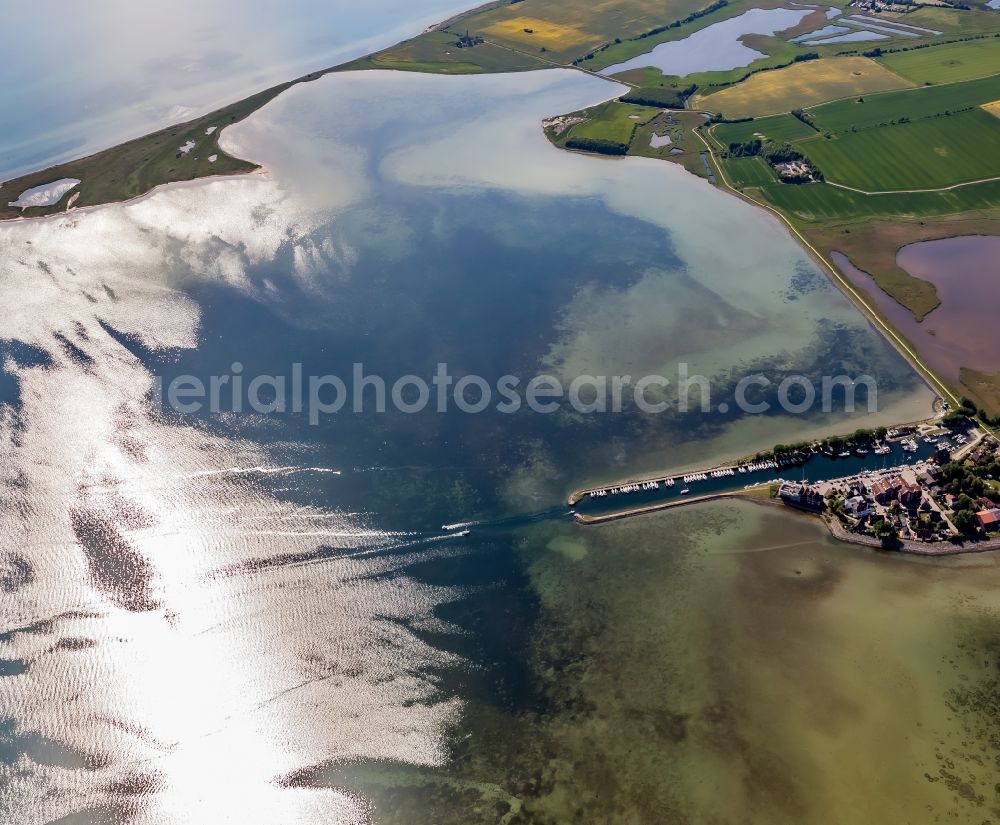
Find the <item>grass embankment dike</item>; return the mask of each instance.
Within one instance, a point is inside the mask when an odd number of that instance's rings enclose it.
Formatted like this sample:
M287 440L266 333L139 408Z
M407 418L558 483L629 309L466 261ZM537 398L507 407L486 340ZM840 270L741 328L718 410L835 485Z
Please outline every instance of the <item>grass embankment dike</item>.
M921 319L940 304L934 285L911 276L895 264L895 252L906 243L959 233L972 203L993 207L993 187L981 185L959 190L910 193L902 191L874 198L829 184L793 186L779 183L772 169L759 157L725 157L727 145L762 137L781 143L790 142L814 160L827 175L848 170L845 177L869 173L894 185L916 181L933 185L976 174L976 156L967 145L971 135L981 147L990 135L994 118L976 107L951 116L947 105L971 106L1000 95L998 77L948 87L926 87L846 98L808 108L805 119L785 113L743 122L714 124L709 130L716 154L715 162L723 168L734 190L770 205L788 217L828 266L834 266L829 253L840 250L862 269L873 274L879 286ZM612 110L638 118L634 108L612 101L569 116L581 121L557 137L548 132L556 145L565 147L575 133L599 140ZM649 134L660 121L654 119L651 130L636 124L627 152L681 161L696 174L705 175L704 166L690 142L683 159L669 149L649 152ZM869 58L850 56L802 63L793 67L827 64L849 74L860 66L882 70ZM899 149L884 161L881 143L887 136L911 145L914 153L931 155L923 165L905 164L906 152ZM831 162L840 141L848 145L855 141L866 143L866 152L842 155L840 166ZM907 126L926 139L929 133L941 140L914 144ZM783 69L752 76L751 81L762 76L780 77L790 70ZM630 73L632 80L647 83L649 71ZM892 123L893 118L908 118L906 111L919 119L913 123ZM952 134L942 127L951 124L971 127ZM838 73L823 66L819 77ZM790 85L801 88L800 74ZM905 87L908 82L900 79L891 84ZM621 128L613 139L622 142ZM818 145L829 151L810 151Z
M834 265L830 253L839 251L872 275L879 286L921 320L940 304L935 287L896 266L895 252L907 243L975 231L995 234L1000 213L1000 181L983 182L976 152L988 152L996 139L988 105L1000 96L995 77L1000 20L993 11L924 7L905 13L882 14L880 20L941 31L883 40L872 60L850 44L795 44L788 39L827 23L823 5L779 37L745 36L742 42L764 54L745 68L672 78L651 67L614 75L634 88L626 97L546 121L545 132L557 147L602 153L640 155L680 163L693 173L706 177L708 154L725 188L778 215L842 288L939 393L953 402L964 388L947 386L922 362L914 347L880 314L863 290L851 284ZM580 8L554 0L525 0L493 7L459 19L450 31L484 31L488 44L510 49L518 58L532 57L534 48L547 65L566 60L587 71L601 70L753 8L779 7L779 0L732 0L691 5L685 0L656 9L645 0ZM770 140L793 144L822 169L830 183L793 186L779 182L770 166L758 158L725 158L727 146L708 130L710 142L704 141L702 115L693 111L664 111L681 105L694 86L698 91L694 104L731 99L738 106L754 107L755 121L714 127L742 130L742 141L762 133ZM885 194L871 194L851 182L886 185ZM993 396L981 388L997 376L977 376L980 401ZM649 119L637 104L659 111ZM899 162L909 153L917 162ZM790 113L805 108L803 119ZM388 65L378 55L373 65ZM926 85L951 80L948 86Z
M716 156L715 161L722 184L733 193L774 214L781 219L801 243L830 275L832 279L873 322L886 338L911 364L935 392L955 406L959 406L961 394L971 395L988 414L996 415L1000 407L991 407L988 401L1000 397L1000 376L977 373L976 377L987 386L987 393L980 386L975 392L965 380L971 371L962 368L963 381L958 388L942 379L924 363L914 345L905 338L877 308L862 287L854 285L837 267L831 256L834 251L842 252L856 263L869 255L882 258L886 269L881 271L877 265L864 271L871 273L898 272L902 289L918 289L922 299L933 302L932 308L940 304L932 285L911 276L896 265L895 256L899 248L912 242L972 234L997 234L1000 215L974 224L963 223L963 216L954 216L950 225L930 226L921 220L910 223L864 223L870 233L895 235L896 239L864 237L862 232L852 233L850 229L819 228L802 225L784 212L747 191L733 184L726 174L725 167ZM891 276L886 281L881 274L873 277L880 287L893 287ZM708 149L711 144L698 132ZM930 291L920 289L924 284Z

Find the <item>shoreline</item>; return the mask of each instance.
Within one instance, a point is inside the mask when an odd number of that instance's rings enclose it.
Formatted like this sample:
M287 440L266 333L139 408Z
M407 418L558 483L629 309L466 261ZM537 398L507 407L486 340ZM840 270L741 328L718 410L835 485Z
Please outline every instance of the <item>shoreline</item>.
M958 407L960 403L958 398L938 375L920 360L919 354L869 302L873 300L853 283L829 260L810 243L789 218L778 209L734 188L716 157L712 144L717 142L710 128L704 135L700 127L694 131L710 158L719 186L724 192L760 209L780 224L838 288L861 312L872 327L898 352L934 395L931 407L932 414L939 410L941 402L946 399ZM47 219L67 218L78 212L86 214L103 207L138 202L170 187L189 186L207 182L253 175L267 177L270 171L262 165L241 157L230 157L253 167L159 183L135 196L66 208L40 215L17 215L0 219L0 224ZM241 117L229 117L230 122L219 126L212 137L218 150L229 156L223 146L223 136L227 127L244 120L294 86L315 80L338 71L363 71L367 69L349 69L350 62L315 71L265 90L186 124L178 124L177 129L212 118L217 114L253 104ZM597 523L704 501L724 496L753 497L734 493L719 493L671 502L665 502L598 517L582 517L575 513L575 518L582 523ZM499 6L502 2L487 2L459 13L424 30L440 30L478 11ZM574 69L619 86L620 82L608 76L576 66L552 63L552 68ZM567 499L572 507L596 488L587 488L572 493ZM743 463L752 456L769 455L769 451L747 454L728 463L733 464ZM40 175L55 174L63 165L57 165L33 174ZM557 150L585 154L598 159L603 157L587 151L553 148ZM660 473L634 480L638 482L668 477ZM612 93L604 102L616 99L617 95ZM112 152L121 147L112 147L103 152ZM992 432L980 420L979 425Z
M720 164L716 163L712 147L702 134L696 131L699 138L705 146L726 192L737 197L777 218L813 260L827 273L829 278L840 290L862 313L879 333L910 365L939 400L947 400L956 407L960 405L960 401L947 384L919 359L918 353L911 349L909 343L862 296L857 287L830 261L811 244L785 215L775 208L736 189L732 186Z
M583 526L595 526L678 508L729 499L744 501L767 507L778 508L785 512L799 513L818 519L824 523L831 536L841 543L864 547L884 553L918 557L949 557L991 552L1000 550L1000 537L974 543L953 544L944 542L932 545L900 540L893 544L886 544L875 538L851 533L835 518L828 519L819 513L785 504L774 499L757 496L743 492L721 492L678 501L665 502L597 516L585 516L574 512L573 517L575 522Z
M88 207L127 203L149 194L165 185L222 177L233 177L259 171L260 166L252 161L230 155L221 145L221 137L226 127L241 122L292 87L338 72L363 71L368 69L355 65L387 50L392 49L428 33L443 30L458 21L482 11L504 5L506 0L492 0L457 11L444 20L439 20L355 57L278 82L185 120L163 126L104 148L17 174L13 177L0 180L0 189L6 192L0 199L0 224L64 215L66 208L58 209L63 199L53 205L12 212L7 197L62 177L75 177L81 180L76 193L87 195L86 184L101 183L102 176L86 175L80 167L109 160L113 161L141 144L143 156L155 155L161 148L155 144L160 139L173 146L193 136L187 133L195 128L199 137L206 123L216 127L206 150L221 155L220 159L249 165L255 168L235 168L228 172L198 174L151 183L147 190L123 197L106 197L99 194L94 202L83 204ZM391 37L400 37L401 29L382 34ZM573 66L553 63L552 68L578 68ZM369 38L364 47L371 48L373 38ZM393 71L392 67L377 67ZM34 209L32 215L23 213Z
M185 180L169 181L157 185L148 191L130 198L102 203L68 207L64 210L43 215L23 216L0 219L0 229L7 225L16 226L22 223L55 221L72 217L79 214L88 214L103 208L136 204L163 192L192 187L206 183L211 183L237 179L270 179L270 170L259 163L255 169L243 172L219 173L212 175Z
M763 460L774 457L773 447L728 458L709 466L692 464L676 466L666 470L647 473L643 475L615 480L592 486L575 489L568 495L566 501L569 506L573 506L594 491L614 487L619 487L667 478L673 478L694 473L703 473L708 474L717 469L749 463L757 459ZM892 424L893 427L918 427L922 425L932 425L936 418L926 418L912 421ZM833 434L817 438L809 443L814 444L826 439L841 437L845 439L846 435Z

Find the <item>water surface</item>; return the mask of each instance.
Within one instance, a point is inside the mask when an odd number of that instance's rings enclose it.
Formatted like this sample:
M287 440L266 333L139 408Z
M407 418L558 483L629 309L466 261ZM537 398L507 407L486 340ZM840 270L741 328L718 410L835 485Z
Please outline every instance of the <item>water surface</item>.
M506 812L559 823L587 803L598 818L617 805L633 820L669 796L682 822L715 809L724 796L701 790L751 770L770 786L811 751L820 762L788 776L799 801L808 783L856 764L830 749L789 746L835 730L807 711L776 717L766 689L841 706L855 685L802 691L798 672L763 671L757 692L732 689L756 633L771 638L776 588L755 596L753 581L717 591L705 555L791 542L784 520L757 536L751 511L705 510L635 523L622 533L584 533L566 519L565 494L586 481L708 459L822 432L918 417L930 408L928 390L771 218L672 165L646 159L602 160L556 151L538 129L542 117L594 104L618 89L575 71L461 78L375 72L333 76L295 89L222 136L227 148L266 164L267 174L169 187L139 201L0 227L0 285L13 306L4 332L0 448L0 660L0 715L12 725L0 763L0 811L5 822L97 821L234 823L404 821L494 822ZM441 360L457 375L674 374L679 361L713 379L717 403L750 370L772 376L871 373L879 382L879 413L741 416L718 409L652 417L628 405L621 414L334 414L313 427L302 414L177 415L154 406L155 376L240 374L336 373L362 361L369 373L430 375ZM851 634L828 635L843 611L859 624L883 623L845 587L822 628L797 613L802 647L842 659L852 681L869 650ZM917 674L928 714L879 707L880 733L909 731L939 709L949 682L928 683L926 666L870 669L865 695L893 696L886 684ZM941 802L923 792L924 749L898 757L915 804ZM710 605L747 609L731 649ZM885 795L859 788L846 801L880 818ZM593 586L615 569L623 575L596 611ZM753 804L762 822L785 809L777 792ZM864 723L837 740L852 750L869 743ZM929 661L956 638L944 631L939 646L918 641ZM550 568L565 558L608 567ZM600 801L593 794L599 753L604 788ZM872 590L885 605L888 577ZM805 545L824 541L812 524ZM643 753L623 755L639 735Z
M346 0L296 0L279 4L254 0L218 0L209 4L187 0L139 4L118 0L94 0L85 4L60 3L56 22L51 5L24 3L5 3L0 45L5 58L0 75L0 108L4 113L4 128L0 143L0 180L93 152L194 117L278 83L349 60L402 39L471 5L457 0L377 0L362 5Z
M888 39L888 35L880 34L866 30L859 30L847 34L839 35L818 40L811 40L805 41L805 45L814 45L823 43L854 42L884 39Z
M425 812L437 823L606 822L832 823L953 821L974 824L989 816L997 773L997 627L999 570L992 556L927 563L838 545L815 520L745 503L712 505L593 528L545 523L518 531L516 557L525 585L537 597L538 620L526 641L527 679L537 693L515 705L478 698L468 704L456 731L453 762L442 770L372 762L318 765L297 778L299 787L364 789L380 823L408 823Z
M657 45L651 52L607 68L601 73L608 75L636 68L652 66L661 70L664 74L682 76L695 72L727 70L745 66L766 55L744 45L739 38L748 34L771 35L794 26L811 13L813 9L751 9L735 17L711 25L683 39L671 41Z
M859 271L841 256L836 263L856 283L868 289L879 308L904 335L915 344L930 367L948 379L958 381L961 367L968 367L989 373L995 372L1000 361L1000 343L992 333L1000 307L997 286L1000 281L1000 238L991 236L962 236L910 244L900 249L897 255L897 264L913 276L934 284L942 304L918 324L911 313L878 288L867 274Z
M821 28L799 36L792 39L794 43L804 40L816 38L822 38L849 31L851 30L847 27L836 25L828 25Z

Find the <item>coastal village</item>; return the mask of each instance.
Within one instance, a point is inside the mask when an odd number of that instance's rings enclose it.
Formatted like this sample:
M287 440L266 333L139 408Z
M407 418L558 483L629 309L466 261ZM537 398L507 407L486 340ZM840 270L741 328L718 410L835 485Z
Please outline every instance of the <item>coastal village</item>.
M959 433L927 424L895 431L895 436L904 450L915 453L918 438L933 448L933 454L928 459L880 470L869 470L843 477L811 483L781 481L776 496L786 504L821 514L827 519L838 536L872 539L888 547L910 543L947 543L961 546L1000 538L1000 445L993 436L975 428Z
M950 412L939 419L890 429L858 430L855 434L806 444L776 446L773 451L734 465L585 491L572 495L570 505L584 507L573 514L582 523L594 523L723 496L745 496L776 501L821 516L837 538L855 543L926 554L941 554L1000 548L1000 441L961 412ZM655 498L623 510L606 510L614 497L634 493ZM805 478L809 465L829 468L850 467L850 473L813 481ZM594 513L585 505L595 500L602 511ZM706 481L712 488L697 489ZM738 481L751 481L739 488ZM762 473L772 477L761 481Z

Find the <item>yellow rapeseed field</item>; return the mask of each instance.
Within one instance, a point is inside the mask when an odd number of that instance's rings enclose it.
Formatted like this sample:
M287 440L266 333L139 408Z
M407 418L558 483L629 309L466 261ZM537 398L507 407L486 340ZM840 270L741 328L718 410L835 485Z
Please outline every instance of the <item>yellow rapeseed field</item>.
M983 104L982 107L985 111L994 116L1000 118L1000 101L994 101L994 102Z
M755 73L741 83L704 97L698 96L692 102L693 107L712 112L722 112L727 118L754 117L782 113L836 99L879 91L914 87L913 83L900 77L869 58L858 56L844 56L800 62L785 68Z
M539 47L543 46L552 50L562 50L593 41L595 36L574 26L560 24L530 17L517 17L495 22L483 30L487 37L491 35L525 45Z
M544 49L548 59L567 62L583 57L592 50L619 37L626 40L705 7L711 0L522 0L513 4L508 2L463 16L452 28L453 33L470 33L483 36L499 44L534 54ZM531 28L533 33L524 32Z

